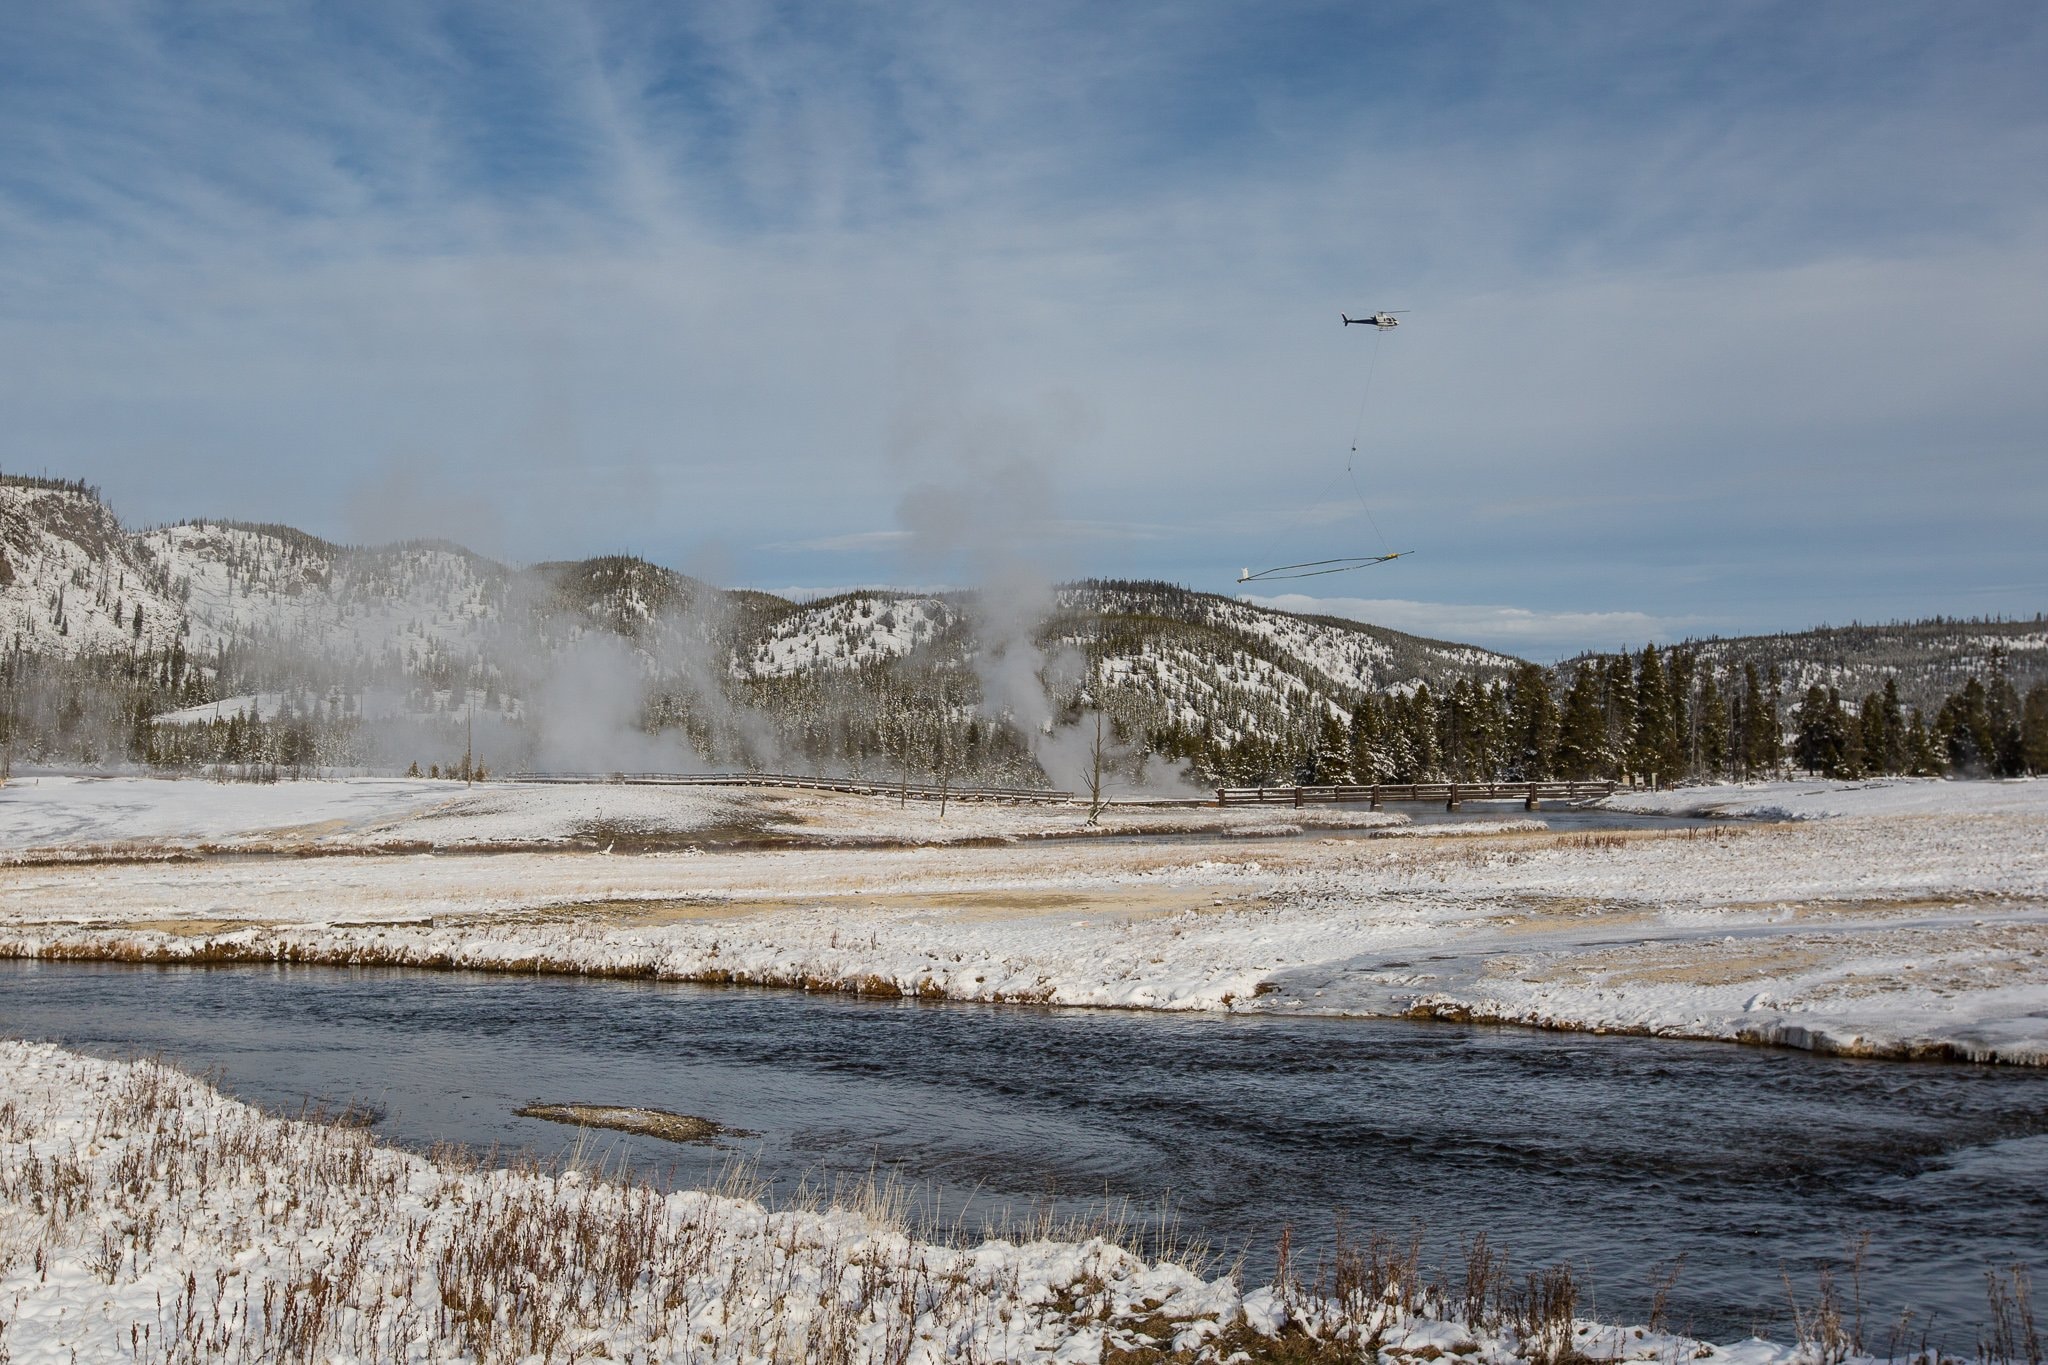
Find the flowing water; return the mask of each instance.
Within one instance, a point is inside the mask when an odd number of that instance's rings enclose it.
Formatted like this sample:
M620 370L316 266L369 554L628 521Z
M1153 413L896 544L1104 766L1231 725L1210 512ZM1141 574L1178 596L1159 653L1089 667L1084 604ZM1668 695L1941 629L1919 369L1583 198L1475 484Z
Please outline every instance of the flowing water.
M1462 1239L1483 1230L1525 1270L1566 1259L1591 1282L1599 1316L1641 1320L1657 1268L1684 1254L1671 1320L1713 1337L1788 1331L1786 1280L1809 1299L1821 1261L1842 1267L1860 1233L1872 1238L1864 1286L1875 1349L1900 1309L1936 1314L1936 1338L1973 1347L1986 1267L2024 1261L2048 1271L2048 1072L1851 1060L1737 1046L1416 1022L1223 1017L863 1001L792 993L566 979L328 968L151 968L0 962L0 1035L48 1038L106 1056L157 1053L217 1074L225 1090L278 1111L362 1101L383 1137L415 1147L442 1140L556 1157L577 1139L573 1130L512 1114L529 1100L649 1105L714 1119L752 1134L696 1147L596 1133L584 1149L694 1182L745 1156L778 1190L880 1170L970 1219L1047 1197L1075 1206L1106 1194L1147 1205L1169 1194L1184 1226L1263 1274L1284 1224L1313 1259L1341 1215L1352 1235L1422 1229L1433 1260L1450 1263Z

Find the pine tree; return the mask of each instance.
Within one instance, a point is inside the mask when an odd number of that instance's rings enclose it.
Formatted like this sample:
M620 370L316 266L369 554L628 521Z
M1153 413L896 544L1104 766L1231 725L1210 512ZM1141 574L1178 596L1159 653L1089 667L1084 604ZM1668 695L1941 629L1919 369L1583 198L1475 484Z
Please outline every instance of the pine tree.
M1795 763L1804 768L1810 776L1829 771L1832 767L1832 747L1829 736L1828 708L1827 695L1817 683L1809 686L1794 716L1796 734L1793 754Z
M1838 689L1831 687L1829 691L1829 737L1832 748L1833 776L1856 778L1865 774L1861 726L1858 719L1849 715L1843 703Z
M1862 700L1855 723L1850 727L1855 736L1854 748L1859 774L1868 775L1889 772L1885 765L1886 742L1883 699L1879 693L1868 693Z
M1545 670L1533 664L1524 664L1516 672L1508 712L1509 749L1508 760L1515 776L1525 780L1538 781L1550 778L1558 743L1559 720L1556 702Z
M1412 722L1402 698L1393 698L1380 708L1378 715L1378 731L1381 748L1378 771L1384 781L1405 782L1417 780L1422 759L1417 750Z
M1667 784L1679 775L1680 766L1667 680L1660 656L1654 645L1646 645L1638 659L1636 682L1636 710L1631 739L1631 767L1636 773Z
M1935 730L1949 769L1966 776L1982 776L1988 772L1995 755L1985 689L1981 681L1974 677L1965 682L1964 687L1946 699L1936 718Z
M1906 727L1896 676L1887 677L1881 703L1882 758L1881 771L1896 774L1908 772L1909 758Z
M1727 775L1732 779L1745 779L1748 773L1747 738L1750 732L1751 722L1747 712L1748 701L1742 691L1731 690L1728 703L1730 725L1727 761ZM1731 677L1731 689L1735 680Z
M1782 760L1782 736L1780 716L1780 678L1775 664L1769 672L1770 686L1767 692L1754 663L1745 665L1743 770L1745 778L1775 772Z
M1441 752L1438 746L1438 708L1426 684L1419 684L1408 700L1406 711L1408 743L1412 757L1409 773L1400 780L1411 782L1435 780L1440 774Z
M1467 762L1473 715L1473 685L1469 678L1461 677L1454 683L1437 709L1438 748L1441 765L1450 781L1462 781L1468 777Z
M1376 698L1367 695L1352 712L1349 740L1351 756L1350 765L1354 780L1363 783L1378 783L1392 781L1395 769L1383 704Z
M2026 770L2036 776L2048 774L2048 682L2035 684L2026 695L2022 710L2022 756Z
M1507 703L1504 689L1498 684L1483 686L1469 677L1458 679L1439 711L1439 737L1444 765L1454 781L1486 781L1496 776L1504 762Z
M1636 698L1630 656L1624 650L1609 660L1604 671L1602 700L1605 731L1604 747L1613 767L1612 776L1623 779L1629 775L1633 748L1632 740L1636 711Z
M1689 777L1696 773L1700 765L1697 706L1695 700L1698 670L1696 657L1688 650L1672 650L1667 657L1667 690L1674 777Z
M1576 668L1561 722L1555 760L1555 769L1568 779L1581 780L1610 775L1602 694L1602 680L1591 664L1582 663Z
M1309 764L1308 785L1326 785L1349 784L1355 781L1351 765L1351 748L1345 724L1325 709Z
M2001 651L1994 654L1992 680L1985 690L1986 719L1988 728L1990 769L1998 777L2017 777L2026 771L2023 730L2023 708L2018 694L2005 669L2003 655Z
M1730 756L1730 719L1727 705L1717 684L1713 670L1709 668L1703 671L1698 708L1698 763L1701 770L1713 777L1720 777L1728 767Z
M1940 776L1943 769L1938 747L1920 709L1916 707L1912 710L1906 731L1906 748L1905 771L1916 776Z

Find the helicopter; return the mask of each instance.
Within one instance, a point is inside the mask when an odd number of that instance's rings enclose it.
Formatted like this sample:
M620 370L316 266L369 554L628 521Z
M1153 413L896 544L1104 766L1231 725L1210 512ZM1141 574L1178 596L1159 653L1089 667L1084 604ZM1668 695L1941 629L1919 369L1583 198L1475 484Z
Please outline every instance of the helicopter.
M1332 557L1285 564L1256 570L1249 567L1241 569L1237 579L1238 584L1250 584L1267 580L1307 578L1358 571L1404 558L1414 551L1403 551ZM1366 397L1370 396L1373 367L1369 364L1365 377L1365 395L1360 401L1357 429L1354 433L1343 477L1349 479L1362 511L1371 522L1371 513L1358 484L1355 467L1366 414ZM1403 310L1379 310L1359 319L1339 311L1343 325L1372 325L1382 335L1400 325L1399 318ZM1375 345L1370 348L1375 361L1379 347ZM1378 529L1375 523L1372 529L1377 536Z

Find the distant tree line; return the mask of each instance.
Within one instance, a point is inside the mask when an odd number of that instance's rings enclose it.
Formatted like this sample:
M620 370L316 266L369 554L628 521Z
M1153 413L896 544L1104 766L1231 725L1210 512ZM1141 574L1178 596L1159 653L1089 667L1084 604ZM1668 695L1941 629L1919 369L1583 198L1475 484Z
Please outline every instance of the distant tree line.
M1835 688L1809 687L1793 714L1795 763L1808 772L1826 776L1849 777L1897 773L1981 777L2014 777L2048 772L2048 684L2036 683L2022 698L2002 670L1995 669L1989 681L1973 677L1945 699L1930 725L1917 708L1903 715L1895 686L1888 682L1884 692L1866 695L1853 713Z
M1198 776L1215 783L1252 784L1591 779L1668 783L1692 780L1746 780L1796 769L1831 778L1894 775L2001 777L2048 773L2048 684L2035 684L2022 698L1995 657L1989 679L1970 677L1929 719L1920 708L1903 705L1895 679L1852 704L1835 689L1812 685L1788 708L1782 676L1775 667L1714 668L1691 652L1650 647L1577 664L1564 676L1527 664L1508 679L1485 684L1463 679L1439 696L1423 685L1406 692L1356 697L1350 706L1326 705L1312 727L1222 745L1207 729L1151 736L1158 750L1191 763Z
M1053 716L1069 726L1100 708L1121 763L1135 776L1155 757L1209 784L1599 779L1669 782L1760 777L1794 770L1838 778L1893 774L1998 777L2048 773L2048 683L2020 692L1997 654L1929 711L1904 703L1896 678L1854 700L1818 682L1791 696L1776 666L1726 665L1686 647L1623 652L1550 670L1526 663L1511 672L1373 694L1280 686L1260 645L1223 647L1204 623L1118 621L1102 626L1070 677L1046 679ZM0 762L131 763L182 771L253 765L286 772L366 767L458 773L474 753L504 771L535 761L535 735L511 700L527 690L499 669L423 644L402 657L363 658L346 668L255 650L220 649L194 659L181 642L68 658L34 655L16 643L0 655ZM976 676L954 658L923 657L759 678L698 675L657 680L636 723L647 736L684 739L701 761L723 766L966 784L1074 786L1079 779L1006 715L991 715ZM1165 688L1136 667L1148 626L1161 656L1217 659ZM161 724L163 713L222 702L217 717ZM385 695L376 720L365 719L371 688ZM234 697L266 696L261 716Z

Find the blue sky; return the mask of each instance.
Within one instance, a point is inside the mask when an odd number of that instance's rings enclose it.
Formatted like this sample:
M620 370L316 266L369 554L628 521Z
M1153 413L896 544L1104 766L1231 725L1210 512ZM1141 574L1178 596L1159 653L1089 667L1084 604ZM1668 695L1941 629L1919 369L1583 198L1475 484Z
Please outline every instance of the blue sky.
M137 523L206 515L286 522L349 542L440 533L517 562L627 550L726 582L783 590L1092 574L1159 577L1230 593L1239 567L1399 547L1417 555L1284 601L1546 657L1649 639L1942 613L2029 614L2048 600L2048 12L2033 4L1816 4L333 5L87 3L0 10L0 467L88 477ZM1410 309L1395 334L1341 328L1338 310Z

